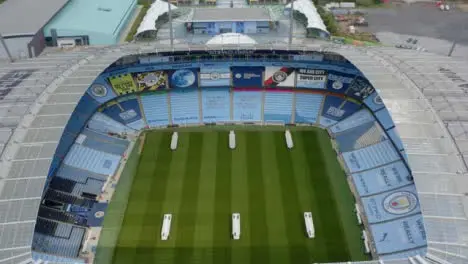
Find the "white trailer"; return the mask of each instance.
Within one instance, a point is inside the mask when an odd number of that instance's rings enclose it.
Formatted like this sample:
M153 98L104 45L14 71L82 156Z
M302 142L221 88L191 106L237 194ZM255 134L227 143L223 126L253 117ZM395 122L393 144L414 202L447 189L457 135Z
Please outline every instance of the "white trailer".
M238 213L233 213L232 216L232 236L234 240L239 240L240 238L240 232L241 234L240 225L240 214Z
M171 227L172 214L164 214L163 221L163 223L161 231L161 240L167 240L169 236Z
M288 148L291 149L295 146L294 145L291 134L289 130L286 130L285 133L285 137L286 143Z
M315 231L313 222L312 213L310 212L305 212L304 214L304 218L307 235L310 238L314 238L315 236Z
M173 132L171 141L171 145L170 146L171 150L173 150L173 151L177 149L178 141L178 132Z
M229 136L229 148L231 149L235 149L236 145L236 139L234 131L230 131Z

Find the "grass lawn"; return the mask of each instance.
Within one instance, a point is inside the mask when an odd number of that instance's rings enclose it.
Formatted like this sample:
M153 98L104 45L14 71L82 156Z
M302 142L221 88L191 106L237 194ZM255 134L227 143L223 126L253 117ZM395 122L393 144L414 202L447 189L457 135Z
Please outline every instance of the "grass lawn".
M292 131L295 148L291 151L286 148L283 131L260 130L259 131L236 131L237 147L234 151L228 148L228 132L211 130L210 132L180 130L178 150L170 152L171 131L157 131L147 133L143 151L133 181L124 218L113 257L113 263L123 264L134 263L182 264L201 263L205 264L230 263L234 264L331 262L355 260L367 260L360 237L360 232L354 212L354 200L325 131L317 129ZM241 239L236 241L230 239L231 215L234 211L241 213ZM166 213L173 213L171 233L168 241L161 241L160 236L162 217ZM305 234L303 215L305 211L312 211L315 228L315 239L308 239Z

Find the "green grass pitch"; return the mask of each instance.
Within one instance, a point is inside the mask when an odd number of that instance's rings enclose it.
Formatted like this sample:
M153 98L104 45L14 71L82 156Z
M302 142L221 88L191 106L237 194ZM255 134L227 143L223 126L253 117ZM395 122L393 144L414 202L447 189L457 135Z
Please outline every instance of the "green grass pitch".
M172 131L160 131L148 132L132 184L123 222L111 262L119 264L138 263L177 264L265 264L269 263L292 264L357 260L367 260L360 237L360 232L354 212L354 199L347 184L345 175L338 163L326 132L318 129L294 130L292 134L295 146L291 151L285 147L284 131L261 129L256 131L236 130L237 148L233 150L228 149L228 131L186 130L179 131L179 142L177 151L169 150ZM162 216L166 213L173 213L173 219L169 240L161 242L160 235ZM234 211L241 213L241 239L236 241L231 239L231 215ZM312 211L315 228L315 239L306 238L303 216L304 211Z

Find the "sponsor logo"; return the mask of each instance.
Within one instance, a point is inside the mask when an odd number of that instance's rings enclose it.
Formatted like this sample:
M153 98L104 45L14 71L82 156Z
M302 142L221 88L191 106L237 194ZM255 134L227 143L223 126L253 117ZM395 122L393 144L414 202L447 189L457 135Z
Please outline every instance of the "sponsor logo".
M326 113L331 116L337 117L338 118L343 116L345 112L346 111L341 109L331 106L333 107L329 107Z
M106 214L102 211L98 211L93 215L97 218L101 218Z
M220 79L220 74L217 72L214 72L210 73L210 79L212 80L216 80Z
M238 79L242 78L242 74L238 73L234 76Z
M403 191L401 192L396 192L391 194L384 198L383 202L383 206L386 211L391 214L399 215L408 213L412 211L416 208L417 204L417 196L411 192Z
M95 96L96 97L102 97L106 96L108 91L106 87L100 84L93 84L91 88L91 94Z
M337 80L338 81L334 81L332 85L332 88L338 90L342 89L343 87L343 83L341 81Z
M272 77L273 81L277 83L280 83L286 80L288 76L288 74L282 71L278 71L274 73Z
M376 95L373 100L374 103L378 105L383 104L383 102L380 96L381 95Z
M131 119L137 116L136 110L135 112L132 108L131 110L126 111L119 114L120 118L121 118L126 121L127 120Z
M324 82L326 77L327 76L322 76L306 75L300 75L299 78L300 81L307 81L320 82Z

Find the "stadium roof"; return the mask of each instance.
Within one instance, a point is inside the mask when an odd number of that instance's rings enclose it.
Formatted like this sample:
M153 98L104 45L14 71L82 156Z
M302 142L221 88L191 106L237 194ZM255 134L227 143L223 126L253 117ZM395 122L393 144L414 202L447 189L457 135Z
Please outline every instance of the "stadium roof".
M0 5L0 33L5 36L14 35L24 35L29 34L33 35L43 27L69 0L9 0Z
M192 22L209 22L218 21L222 22L231 21L235 22L240 21L271 21L271 18L268 9L264 8L196 8L193 15Z
M346 46L322 46L318 44L292 48L335 51L343 55L355 64L370 80L379 92L391 114L405 147L415 180L425 221L428 245L428 258L442 260L455 264L468 263L468 222L467 213L468 175L465 163L468 156L468 74L468 61L409 50L382 47L368 48L357 48ZM110 48L88 48L69 52L47 53L37 59L0 64L0 86L8 91L0 99L0 138L3 143L0 165L0 264L11 264L30 259L31 241L41 194L55 148L65 126L77 103L87 88L103 69L123 55L169 50L168 46L127 44ZM173 49L178 50L213 49L222 47L193 46L181 45ZM383 262L395 264L411 264L409 260ZM255 46L259 48L289 48L277 46Z
M156 0L151 6L148 10L139 26L135 35L136 36L144 32L149 31L153 31L157 30L156 26L156 22L159 17L160 16L168 12L169 8L168 3L161 0ZM173 10L177 9L177 6L171 4L171 10Z
M248 36L243 34L237 33L223 33L225 34L220 34L215 36L209 40L208 40L206 44L209 45L228 45L249 44L258 44L255 40Z
M317 10L312 1L306 0L295 0L294 2L293 9L303 14L307 19L307 28L314 28L319 29L325 32L329 32L328 31L321 17L318 13ZM291 3L290 3L285 7L290 9L291 7Z

